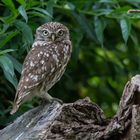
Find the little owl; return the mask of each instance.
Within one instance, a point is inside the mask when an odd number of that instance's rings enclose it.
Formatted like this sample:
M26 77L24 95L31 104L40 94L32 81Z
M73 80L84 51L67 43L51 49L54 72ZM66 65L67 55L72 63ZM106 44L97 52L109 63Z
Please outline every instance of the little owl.
M53 98L48 94L48 90L51 89L54 84L59 81L65 70L68 62L70 58L72 50L72 47L69 35L69 31L67 27L60 23L56 22L49 22L37 28L36 33L35 40L32 46L32 48L27 55L24 61L23 67L20 80L18 85L13 107L11 114L13 114L18 110L19 106L25 102L26 101L34 97L34 96L38 96L48 101L51 101L55 98Z

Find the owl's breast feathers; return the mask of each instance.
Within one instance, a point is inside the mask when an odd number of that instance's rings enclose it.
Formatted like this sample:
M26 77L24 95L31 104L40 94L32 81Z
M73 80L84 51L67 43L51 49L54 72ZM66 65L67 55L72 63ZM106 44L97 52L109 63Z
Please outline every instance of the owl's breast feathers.
M19 105L21 101L33 90L43 83L45 80L46 84L46 88L48 83L49 84L52 82L52 86L50 85L47 87L50 88L58 81L63 74L65 70L65 68L70 58L72 49L71 42L69 41L65 41L61 43L56 43L56 44L38 41L34 43L32 48L26 57L23 66L23 68L21 77L17 90L15 101L18 101L17 105L18 103Z

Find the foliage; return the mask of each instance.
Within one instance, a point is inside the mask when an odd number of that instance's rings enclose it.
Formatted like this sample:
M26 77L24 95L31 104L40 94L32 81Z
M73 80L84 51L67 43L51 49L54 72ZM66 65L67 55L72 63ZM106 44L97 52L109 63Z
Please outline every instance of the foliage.
M84 0L77 1L71 0L15 0L2 0L0 3L0 66L0 100L1 98L0 107L0 125L3 127L19 115L28 109L37 105L39 100L37 99L32 102L25 103L14 116L9 115L13 99L14 99L15 91L20 75L23 61L32 44L36 28L42 24L49 21L60 21L69 27L73 44L73 52L71 60L65 74L59 83L55 85L53 89L50 92L52 96L60 98L66 102L72 102L80 98L84 98L85 96L89 96L94 101L101 106L108 116L113 115L116 110L124 86L127 80L133 75L138 73L140 69L140 54L139 40L140 32L139 20L140 14L138 13L128 13L128 9L136 9L140 8L140 1L138 0L95 0L96 1Z

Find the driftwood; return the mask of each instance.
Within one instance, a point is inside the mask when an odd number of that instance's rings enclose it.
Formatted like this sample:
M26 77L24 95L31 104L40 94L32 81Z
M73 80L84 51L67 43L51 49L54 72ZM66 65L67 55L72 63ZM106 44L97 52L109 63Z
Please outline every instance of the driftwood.
M38 107L27 112L18 118L11 124L2 130L0 132L0 140L140 140L140 75L137 75L131 79L125 86L123 94L121 98L119 107L118 111L115 116L111 119L107 119L102 111L99 106L92 102L91 102L89 98L81 99L75 102L61 105L57 102L53 102L52 104L43 104Z

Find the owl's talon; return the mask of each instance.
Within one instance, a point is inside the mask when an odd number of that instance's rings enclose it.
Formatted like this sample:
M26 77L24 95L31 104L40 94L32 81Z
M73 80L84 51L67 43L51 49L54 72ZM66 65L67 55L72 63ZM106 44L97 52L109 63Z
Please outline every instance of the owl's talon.
M50 101L54 102L55 101L61 104L62 106L63 102L62 100L57 98L54 98Z

